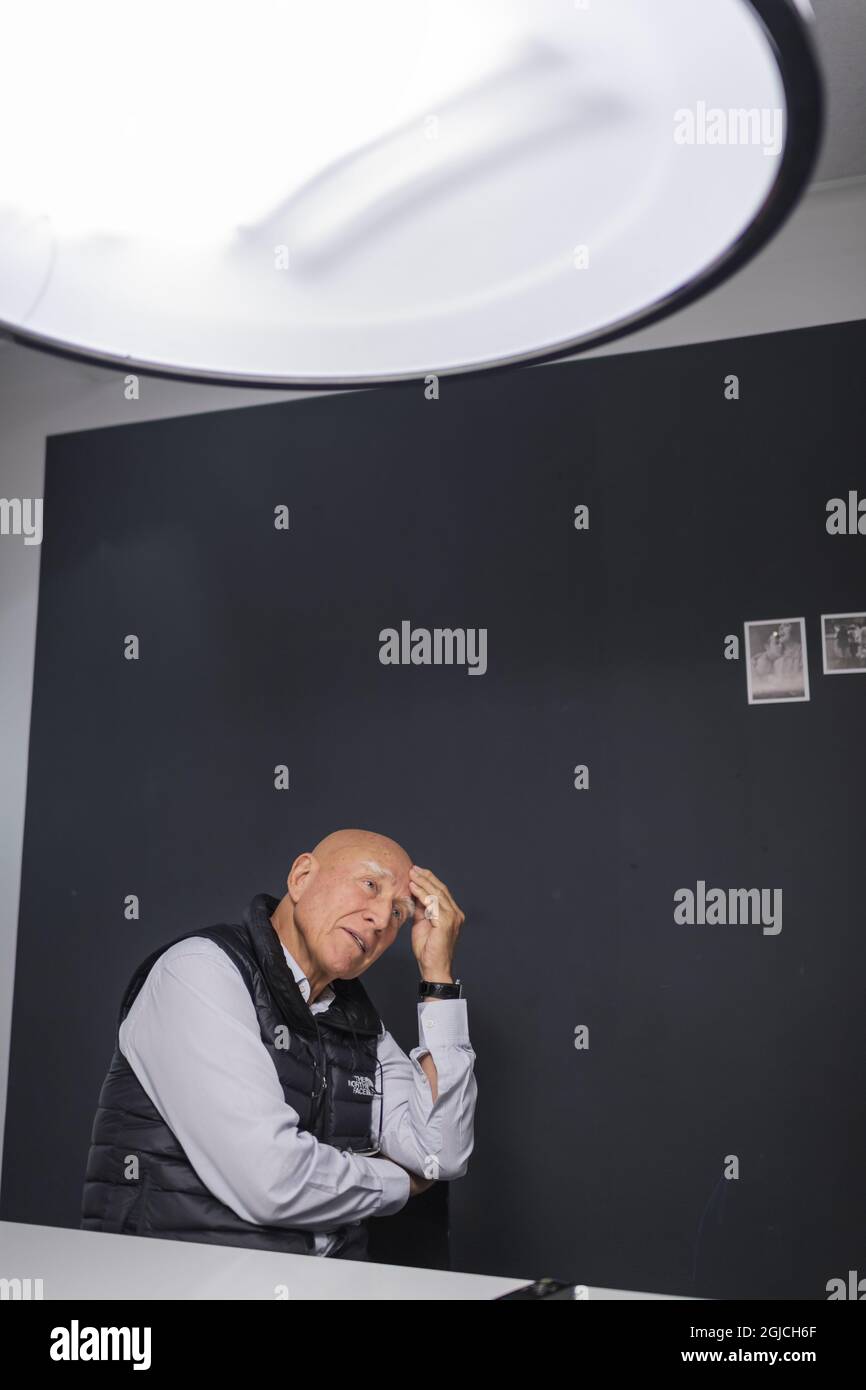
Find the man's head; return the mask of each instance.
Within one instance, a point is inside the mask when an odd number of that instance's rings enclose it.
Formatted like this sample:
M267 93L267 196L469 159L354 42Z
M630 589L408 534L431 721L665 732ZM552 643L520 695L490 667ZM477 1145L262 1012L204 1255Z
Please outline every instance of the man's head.
M272 920L283 942L309 975L314 996L333 978L358 978L393 943L402 925L413 920L415 906L409 886L411 859L402 847L386 836L365 830L343 829L328 835L311 850L296 857L287 879L287 893Z

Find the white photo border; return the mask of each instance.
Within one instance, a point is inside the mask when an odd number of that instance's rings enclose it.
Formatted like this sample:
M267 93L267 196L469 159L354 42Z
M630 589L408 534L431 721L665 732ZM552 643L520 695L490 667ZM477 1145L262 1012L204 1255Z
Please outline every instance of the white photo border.
M862 674L866 671L866 667L842 669L828 669L827 658L825 620L851 617L866 618L866 606L863 611L856 611L848 613L829 613L820 615L822 659L824 675Z
M748 705L764 705L778 703L797 703L810 701L810 687L808 661L806 617L788 617L781 619L751 620L744 622ZM803 656L804 695L763 698L753 696L752 682L751 649L749 639L749 629L754 626L777 626L782 623L799 624L801 636L801 648Z

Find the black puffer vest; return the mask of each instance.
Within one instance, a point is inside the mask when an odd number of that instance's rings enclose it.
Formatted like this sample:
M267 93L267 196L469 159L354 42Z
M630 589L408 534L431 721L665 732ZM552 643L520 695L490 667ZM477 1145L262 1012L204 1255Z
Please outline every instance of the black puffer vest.
M184 934L153 952L136 970L124 994L118 1018L119 1028L157 958L178 941L201 936L215 941L238 967L255 1006L263 1045L268 1048L287 1101L299 1114L299 1127L338 1149L360 1151L369 1149L376 1078L377 1040L383 1025L360 980L333 980L334 1000L326 1011L314 1015L304 1000L270 920L279 900L261 893L250 902L241 925L218 925ZM304 1254L313 1252L313 1233L283 1226L262 1226L242 1219L203 1185L177 1139L151 1101L115 1040L115 1052L100 1094L91 1137L82 1198L81 1228ZM332 1256L366 1259L367 1222L355 1222L342 1228Z

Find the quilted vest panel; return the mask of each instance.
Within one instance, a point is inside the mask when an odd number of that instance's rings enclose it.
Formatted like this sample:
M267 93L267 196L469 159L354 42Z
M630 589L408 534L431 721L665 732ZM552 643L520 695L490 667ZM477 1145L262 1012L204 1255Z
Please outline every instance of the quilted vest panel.
M258 893L247 908L242 925L221 924L187 933L158 948L138 966L124 993L118 1017L118 1030L156 960L175 942L201 936L214 941L237 966L255 1007L262 1041L272 1060L287 1103L298 1113L300 1129L339 1149L361 1152L370 1146L376 1078L376 1044L383 1025L360 980L332 981L335 998L327 1010L315 1015L310 1011L291 972L270 918L278 899ZM82 1197L81 1228L297 1253L312 1253L313 1233L286 1226L264 1226L246 1221L209 1191L198 1177L180 1143L148 1096L116 1042L112 1060L101 1090L91 1136ZM343 1227L334 1254L363 1259L366 1252L366 1222Z

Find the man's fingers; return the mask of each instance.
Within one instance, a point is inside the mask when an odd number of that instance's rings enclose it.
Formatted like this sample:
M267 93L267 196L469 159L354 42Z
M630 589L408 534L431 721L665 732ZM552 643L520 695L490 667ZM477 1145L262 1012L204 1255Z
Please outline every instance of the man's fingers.
M419 899L416 909L416 921L419 911L421 916L434 921L438 921L440 909L441 899L439 895L435 893L427 893L419 889L417 895Z
M432 889L437 889L443 893L448 895L448 890L445 884L431 871L420 866L413 865L409 876L421 881L429 881Z
M430 871L413 865L413 870L410 876L410 884L414 881L426 889L429 885L440 898L440 904L446 906L450 911L459 930L465 920L465 915L459 907L445 884Z
M420 873L410 875L410 888L423 905L424 909L424 916L437 920L439 908L443 901L448 902L447 895L434 886L430 875Z
M446 885L435 875L431 871L415 866L410 874L410 887L413 881L422 889L422 898L426 894L434 893L452 909L456 916L458 911L457 907Z

